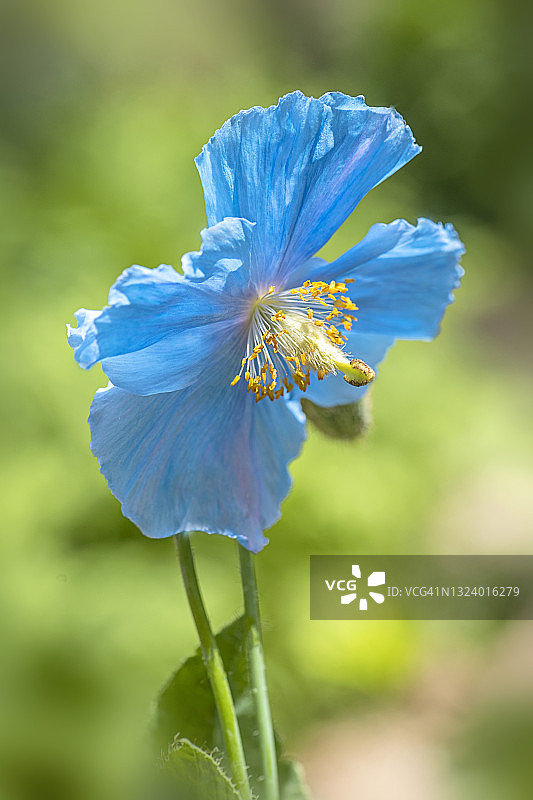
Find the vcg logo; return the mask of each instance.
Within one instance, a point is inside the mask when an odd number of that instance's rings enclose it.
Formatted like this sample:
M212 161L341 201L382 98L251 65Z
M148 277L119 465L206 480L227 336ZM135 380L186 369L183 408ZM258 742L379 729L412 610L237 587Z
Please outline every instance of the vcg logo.
M368 590L371 587L375 587L385 585L385 571L373 571L367 578L366 583L361 580L361 571L359 565L352 565L352 578L339 580L335 579L330 581L325 579L326 586L330 592L336 589L340 593L340 601L343 606L351 603L359 597L359 610L366 611L368 607L368 601L367 594L375 603L382 604L386 598L382 593ZM360 581L358 590L357 585L358 579Z

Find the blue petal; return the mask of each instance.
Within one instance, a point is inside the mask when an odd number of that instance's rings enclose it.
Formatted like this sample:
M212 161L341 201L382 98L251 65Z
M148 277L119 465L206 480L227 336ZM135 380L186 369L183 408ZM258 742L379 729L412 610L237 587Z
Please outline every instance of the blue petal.
M191 281L198 282L208 281L205 285L214 290L223 290L230 294L252 293L249 287L249 265L256 260L255 246L257 238L255 224L241 218L226 218L221 222L201 231L202 246L200 251L189 252L182 257L181 262L184 275Z
M148 537L163 538L184 531L200 530L236 538L248 549L257 552L268 542L262 533L280 517L279 506L292 485L286 466L298 453L305 436L304 418L298 403L281 401L256 403L239 387L221 387L214 384L205 386L195 385L178 392L146 396L133 395L111 386L96 393L89 418L92 434L91 446L112 492L121 502L123 511Z
M402 117L393 109L368 107L362 97L353 98L337 93L328 94L318 99L305 97L300 91L282 97L277 105L266 109L257 107L239 113L224 124L204 147L196 161L204 189L208 224L212 225L226 217L243 217L257 224L259 240L258 252L263 255L251 277L258 286L285 282L292 271L319 250L354 209L365 194L421 151Z
M329 264L319 263L309 277L313 280L324 280L354 278L354 283L350 285L350 296L358 306L357 319L347 337L346 353L363 360L375 369L396 339L430 339L437 335L443 314L447 306L453 299L452 290L458 286L464 271L458 263L464 248L452 226L433 223L426 219L419 219L416 227L403 220L373 226L365 238L341 257ZM327 377L321 382L313 378L305 396L324 407L358 401L370 387L352 388L340 375Z
M140 395L172 391L186 387L207 371L211 373L220 360L226 365L222 380L226 384L238 370L245 346L249 313L247 298L246 271L242 265L251 258L253 225L243 220L227 220L204 232L202 251L183 256L188 276L179 275L172 267L164 265L152 270L135 265L122 274L110 291L109 305L100 312L82 309L75 314L79 326L73 329L68 325L68 337L78 363L86 369L100 361L104 371L114 385Z
M464 248L453 227L421 218L415 227L404 220L398 220L388 225L380 224L373 226L361 242L327 266L320 267L311 275L314 280L326 275L328 279L354 278L354 282L350 287L350 295L358 307L357 320L353 327L354 334L366 335L370 334L389 335L403 339L430 339L438 334L442 317L448 304L453 301L452 291L457 287L464 272L459 263Z

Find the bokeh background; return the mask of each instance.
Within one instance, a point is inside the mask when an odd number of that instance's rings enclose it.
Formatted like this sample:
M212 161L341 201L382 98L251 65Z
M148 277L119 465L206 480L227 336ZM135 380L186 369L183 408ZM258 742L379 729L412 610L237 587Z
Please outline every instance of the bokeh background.
M1 88L2 428L0 574L1 797L9 800L130 798L143 764L154 697L171 672L196 644L171 541L147 541L121 514L88 450L87 410L94 390L105 382L98 368L85 374L75 366L65 338L65 325L78 307L101 308L114 278L129 264L179 264L181 253L198 248L205 215L193 157L220 123L243 107L270 104L295 87L316 96L329 89L365 94L370 105L396 105L425 149L417 159L370 194L325 249L326 257L338 255L359 239L373 222L422 216L453 222L467 245L465 281L435 343L399 343L390 354L372 391L374 427L364 442L340 445L313 432L294 469L294 488L258 562L275 717L289 750L304 761L315 800L361 797L436 800L519 800L532 797L530 754L533 743L533 622L311 622L308 617L308 555L312 553L531 553L533 543L531 381L531 266L533 193L531 7L516 0L451 0L447 2L319 0L166 0L75 3L52 1L4 8L0 34ZM219 537L197 536L196 546L206 597L216 626L239 613L240 601L234 544Z

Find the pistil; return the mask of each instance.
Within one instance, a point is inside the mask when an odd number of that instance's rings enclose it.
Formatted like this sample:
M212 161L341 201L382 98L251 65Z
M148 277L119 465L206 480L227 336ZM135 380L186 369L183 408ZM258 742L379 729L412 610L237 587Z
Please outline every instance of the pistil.
M310 383L312 371L321 380L329 374L344 373L345 380L355 386L363 386L375 378L373 370L360 359L350 359L344 352L348 332L356 318L351 312L358 309L347 295L347 285L353 278L342 282L306 281L299 287L276 293L276 286L270 286L265 294L257 299L252 306L246 353L241 362L241 369L230 384L235 386L244 374L248 392L253 392L257 402L267 396L271 400L277 399L296 386L304 392Z

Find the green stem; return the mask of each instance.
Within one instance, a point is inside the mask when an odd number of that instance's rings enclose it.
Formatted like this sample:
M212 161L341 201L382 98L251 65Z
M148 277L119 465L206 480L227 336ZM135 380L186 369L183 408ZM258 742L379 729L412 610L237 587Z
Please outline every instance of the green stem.
M239 553L245 609L248 626L248 633L246 642L251 681L258 727L264 780L264 789L262 796L264 800L279 800L279 787L275 741L267 687L261 630L261 622L255 571L252 554L239 544Z
M185 588L189 604L199 636L202 655L213 693L224 737L227 754L234 782L243 800L253 800L250 787L240 731L229 684L218 646L210 624L199 587L189 535L181 532L174 537L179 558Z

